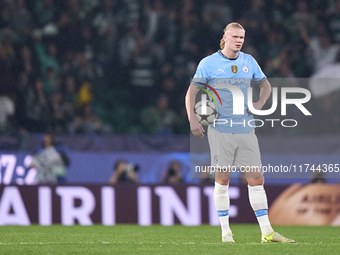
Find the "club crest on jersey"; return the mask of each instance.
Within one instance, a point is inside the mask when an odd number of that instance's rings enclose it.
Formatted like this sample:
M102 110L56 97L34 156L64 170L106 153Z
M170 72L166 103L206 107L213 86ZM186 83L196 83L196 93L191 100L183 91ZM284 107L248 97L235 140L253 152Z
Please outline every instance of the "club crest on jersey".
M243 68L242 68L245 73L248 73L249 70L247 66L244 65Z
M215 155L214 158L214 162L217 163L218 163L218 155Z
M234 66L231 66L231 69L232 73L236 74L238 71L238 69L236 65L232 65Z

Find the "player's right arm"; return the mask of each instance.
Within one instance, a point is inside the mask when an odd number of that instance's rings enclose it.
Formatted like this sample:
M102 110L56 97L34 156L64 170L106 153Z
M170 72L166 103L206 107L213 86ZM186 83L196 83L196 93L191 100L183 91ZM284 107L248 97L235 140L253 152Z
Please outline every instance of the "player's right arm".
M192 84L191 84L188 89L186 94L185 101L186 109L188 117L188 119L190 123L190 128L193 135L197 137L202 138L204 137L204 132L205 132L202 126L199 122L194 112L195 100L197 94L199 90L199 89L196 85Z

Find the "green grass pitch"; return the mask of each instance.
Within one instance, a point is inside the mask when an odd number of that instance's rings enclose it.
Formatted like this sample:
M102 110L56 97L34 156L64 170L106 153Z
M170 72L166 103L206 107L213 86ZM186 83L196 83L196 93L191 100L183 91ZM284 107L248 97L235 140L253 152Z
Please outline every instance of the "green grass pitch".
M59 225L47 226L0 226L0 254L18 254L22 255L31 254L182 254L257 254L340 254L340 227L319 227L275 226L275 230L288 237L296 240L295 244L283 243L273 243L261 244L259 227L255 225L231 224L235 240L235 244L221 243L220 228L204 225L197 227L190 227L178 225L168 227L157 225L146 227L131 225L103 226L99 225L89 226L63 226Z

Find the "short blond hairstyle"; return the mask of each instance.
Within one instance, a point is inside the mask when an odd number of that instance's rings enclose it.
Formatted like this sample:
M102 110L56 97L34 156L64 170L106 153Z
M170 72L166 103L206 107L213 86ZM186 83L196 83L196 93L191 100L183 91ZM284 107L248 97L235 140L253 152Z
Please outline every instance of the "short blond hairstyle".
M245 30L242 25L236 22L231 22L233 23L229 23L225 28L223 31L225 32L230 28L236 28L241 29L245 31ZM223 38L220 41L220 48L223 49L225 45L225 42Z

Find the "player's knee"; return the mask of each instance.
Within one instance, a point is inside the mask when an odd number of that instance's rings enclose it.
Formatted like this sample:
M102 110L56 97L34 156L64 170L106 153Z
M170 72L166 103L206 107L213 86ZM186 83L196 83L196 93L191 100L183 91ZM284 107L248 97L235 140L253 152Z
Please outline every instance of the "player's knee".
M230 179L228 178L216 178L215 181L220 184L223 185L229 185L229 183Z
M264 178L262 177L260 178L249 178L247 179L249 187L250 186L256 186L263 185L264 183Z

